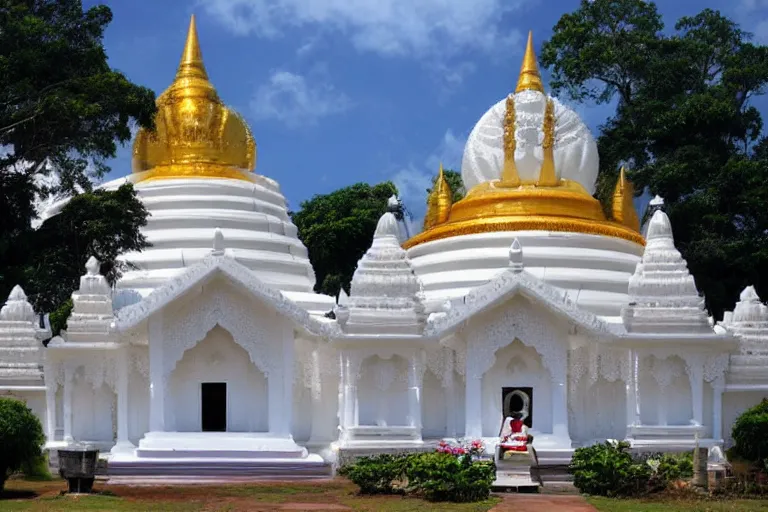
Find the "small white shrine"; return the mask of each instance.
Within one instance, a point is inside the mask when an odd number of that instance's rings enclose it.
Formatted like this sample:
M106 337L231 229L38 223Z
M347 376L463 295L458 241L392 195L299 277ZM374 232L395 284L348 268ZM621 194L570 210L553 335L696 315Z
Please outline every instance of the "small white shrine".
M351 282L351 294L334 298L314 293L314 272L276 181L255 173L256 147L248 125L220 100L204 68L193 19L177 76L158 99L157 133L138 132L132 174L104 185L108 190L130 181L151 214L144 232L152 247L121 257L132 266L112 288L94 258L87 261L66 330L43 345L51 335L17 286L0 312L0 393L24 399L44 423L50 449L81 443L101 449L113 476L323 476L340 454L423 448L447 439L484 439L490 454L498 441L500 420L520 412L543 465L567 463L574 448L607 439L628 439L638 451L691 449L697 441L710 449L712 461L721 460L735 416L768 394L768 310L750 286L721 323L709 319L686 263L674 245L673 230L659 198L644 230L633 208L631 187L622 170L609 216L592 196L598 171L597 145L587 128L574 112L544 92L530 38L517 88L483 115L468 139L461 171L468 196L455 203L442 173L431 194L424 231L405 241L394 213L383 214ZM55 202L43 216L55 216L67 200Z

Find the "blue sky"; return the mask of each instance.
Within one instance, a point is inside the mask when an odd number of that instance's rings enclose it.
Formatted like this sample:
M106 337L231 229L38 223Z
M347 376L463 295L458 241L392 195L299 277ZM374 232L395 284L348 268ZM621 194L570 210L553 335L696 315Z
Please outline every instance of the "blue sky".
M103 2L112 7L114 18L104 37L111 64L134 81L161 93L173 79L191 14L195 13L205 63L210 77L224 101L246 117L258 144L257 172L278 180L291 208L297 208L302 200L360 181L375 183L393 179L416 218L423 216L425 190L440 161L458 170L466 136L482 114L515 86L527 31L533 30L537 49L562 14L577 9L577 0L287 0L115 0ZM694 14L706 7L718 9L737 20L761 42L768 43L768 0L663 0L657 3L669 27L681 16ZM577 105L577 109L594 132L612 111L610 106ZM130 149L125 147L111 164L113 178L130 173ZM86 6L101 2L84 0Z

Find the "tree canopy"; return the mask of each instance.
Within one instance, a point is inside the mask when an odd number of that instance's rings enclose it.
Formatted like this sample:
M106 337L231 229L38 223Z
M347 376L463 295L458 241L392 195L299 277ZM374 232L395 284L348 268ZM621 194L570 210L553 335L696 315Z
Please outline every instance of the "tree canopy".
M315 291L333 296L337 296L342 286L348 294L349 286L358 261L371 245L373 235L379 219L387 210L387 200L398 191L392 182L387 181L374 186L364 183L360 183L323 195L315 195L311 200L301 202L299 211L291 213L292 220L298 228L299 237L308 250L310 260L314 268L316 279Z
M443 170L445 179L449 186L453 195L452 202L454 203L464 198L466 192L460 172L447 169ZM437 174L431 179L432 187L426 189L427 197L430 194L439 175Z
M22 468L23 464L32 462L35 458L40 456L42 447L45 442L42 426L39 420L31 410L22 402L12 398L0 397L0 491L2 491L7 477L12 473Z
M110 68L102 41L104 30L113 17L108 6L97 6L84 10L80 0L0 0L0 167L0 199L4 215L0 219L0 295L3 299L14 284L21 284L38 308L48 312L59 306L76 287L86 260L91 254L101 259L107 276L114 279L118 272L114 262L115 255L128 250L139 250L147 244L138 229L146 223L146 213L130 185L113 192L101 191L76 196L60 214L48 220L37 230L32 229L36 197L92 191L92 180L100 178L109 170L106 160L116 155L117 144L129 142L134 124L152 128L155 110L154 94L150 89L133 84L123 74ZM53 173L56 179L44 179Z
M629 175L639 193L660 194L665 200L679 249L686 259L711 312L718 318L737 301L739 290L753 283L762 293L768 293L768 275L761 271L768 262L768 216L764 207L768 192L768 148L763 140L761 115L750 100L763 93L768 79L768 48L751 43L750 35L717 11L706 9L696 15L679 19L673 30L666 30L655 4L641 0L582 0L577 11L562 16L555 26L551 39L542 45L541 63L552 70L551 85L555 94L564 93L575 101L616 102L616 112L600 129L598 144L601 160L597 195L607 207L622 163L629 166Z

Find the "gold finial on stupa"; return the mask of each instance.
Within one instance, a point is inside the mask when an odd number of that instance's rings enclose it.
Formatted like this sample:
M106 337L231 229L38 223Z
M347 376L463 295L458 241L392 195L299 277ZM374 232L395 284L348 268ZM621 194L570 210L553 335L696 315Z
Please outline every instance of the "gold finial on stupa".
M256 144L248 126L238 113L224 105L208 77L202 58L194 16L192 16L180 62L173 82L157 99L156 129L153 133L142 128L135 138L133 150L133 172L139 174L134 182L151 179L184 178L226 178L252 181L256 158Z
M427 210L424 223L424 229L427 230L431 229L438 225L445 223L448 219L452 205L452 192L449 185L445 179L443 166L441 162L438 175L433 187L427 199Z
M208 76L204 66L197 33L195 16L192 15L190 21L186 40L182 56L177 73L176 79L194 77L208 80Z
M639 232L640 228L639 218L634 207L633 200L634 196L632 183L626 177L626 171L622 165L618 180L614 191L612 205L612 214L613 220L635 231Z
M544 93L544 89L534 49L532 31L529 32L527 44L515 93L527 90L535 90Z

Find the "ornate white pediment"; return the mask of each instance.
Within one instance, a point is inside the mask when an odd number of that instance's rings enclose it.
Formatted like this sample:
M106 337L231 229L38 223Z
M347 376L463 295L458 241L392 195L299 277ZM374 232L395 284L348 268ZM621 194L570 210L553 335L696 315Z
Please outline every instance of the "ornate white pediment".
M154 314L162 310L171 303L217 276L221 276L243 289L253 297L271 308L310 334L326 337L334 336L340 332L336 322L324 322L312 316L305 310L286 297L279 291L264 283L246 267L226 255L211 254L199 263L189 268L186 272L157 289L140 302L121 309L117 316L114 326L117 331L124 332L133 329Z
M597 337L611 337L614 333L611 327L595 315L578 308L561 290L538 279L527 272L509 269L503 271L488 283L473 290L465 296L463 302L453 302L446 306L445 311L430 316L424 335L442 337L454 330L472 317L520 294Z

